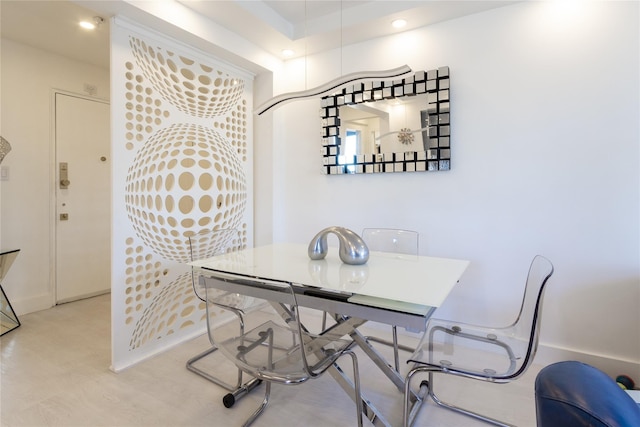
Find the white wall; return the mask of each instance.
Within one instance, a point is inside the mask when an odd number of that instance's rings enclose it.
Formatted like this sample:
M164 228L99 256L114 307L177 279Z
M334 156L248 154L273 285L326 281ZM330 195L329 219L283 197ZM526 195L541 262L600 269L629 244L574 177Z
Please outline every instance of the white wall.
M21 252L3 283L13 307L18 315L51 307L55 301L53 283L50 278L50 266L52 262L50 222L54 213L50 208L53 185L51 168L54 157L51 129L51 98L53 88L83 94L84 82L97 85L97 98L109 99L109 70L72 60L5 39L1 39L1 134L12 144L12 150L1 165L9 168L10 180L0 182L1 209L0 214L0 245L3 249L20 248Z
M640 373L639 168L639 10L637 2L573 2L574 9L564 10L549 2L528 2L489 11L398 35L343 48L341 71L338 51L307 58L308 88L355 70L392 68L407 62L414 70L451 67L452 170L448 172L338 176L321 175L319 100L293 102L256 121L273 119L273 192L257 194L257 224L260 224L260 207L273 200L273 240L307 243L318 230L333 224L360 230L366 226L401 227L420 231L422 254L469 259L472 264L453 294L437 315L502 325L515 317L529 262L535 254L545 254L557 267L546 295L541 344L549 349L574 351L586 358L598 355ZM299 60L288 63L289 72L275 74L274 93L305 89ZM258 134L256 147L263 142Z
M344 48L342 56L336 51L307 58L308 88L356 70L393 68L406 62L416 70L450 65L452 88L452 171L358 176L324 176L320 172L318 100L294 102L255 120L255 243L291 240L305 243L325 225L342 225L358 230L366 226L410 227L422 233L421 253L470 259L471 267L438 315L501 324L514 315L529 260L538 252L551 257L557 269L547 294L541 343L550 348L573 350L585 356L600 355L633 365L640 376L639 203L639 48L638 2L575 2L578 9L562 11L545 2L527 2ZM11 179L0 183L0 235L2 248L19 247L23 249L4 285L18 314L50 306L54 300L49 275L49 213L51 151L49 97L53 87L81 93L84 81L98 84L98 97L108 97L108 71L39 51L2 39L1 133L14 147L2 164L10 167ZM300 61L291 61L284 72L274 72L273 93L303 89L305 81ZM270 90L267 74L256 79L255 92L260 99Z

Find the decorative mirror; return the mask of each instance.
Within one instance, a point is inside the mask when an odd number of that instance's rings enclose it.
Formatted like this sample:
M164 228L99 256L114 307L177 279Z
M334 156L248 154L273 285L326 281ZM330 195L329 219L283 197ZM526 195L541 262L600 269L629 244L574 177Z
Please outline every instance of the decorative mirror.
M449 66L427 71L420 71L407 78L389 81L382 80L362 82L346 87L339 92L321 98L323 173L328 174L346 174L449 170L451 158L450 139L450 89Z
M1 285L0 285L0 336L20 326L21 324L10 303ZM0 284L1 283L17 256L20 250L16 249L14 250L3 251L0 253Z

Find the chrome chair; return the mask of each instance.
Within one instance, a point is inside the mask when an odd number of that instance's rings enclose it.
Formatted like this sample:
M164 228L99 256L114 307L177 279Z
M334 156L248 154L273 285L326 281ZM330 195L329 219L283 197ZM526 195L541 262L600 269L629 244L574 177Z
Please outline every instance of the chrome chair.
M419 253L419 235L417 232L408 230L383 228L365 228L362 233L362 237L370 251L377 251L388 252L403 255L417 256ZM398 344L397 329L395 325L392 328L392 341L374 336L367 336L368 340L392 347L394 352L394 364L396 371L399 371L399 349L412 353L416 350L414 348Z
M532 261L527 278L522 304L515 322L510 326L502 328L490 328L446 320L432 319L427 322L425 333L417 349L408 362L415 364L406 376L404 395L403 424L406 427L412 424L416 414L427 394L438 405L491 424L502 426L510 425L500 421L444 402L438 398L434 392L434 372L496 383L508 383L523 375L533 361L537 347L539 335L544 292L547 282L554 270L552 263L547 259L538 255ZM418 399L410 412L409 408L412 397L410 382L414 375L423 372L428 372L428 381L423 381L417 394Z
M235 245L239 244L240 238L238 231L233 229L223 229L221 230L208 230L193 235L188 238L189 255L191 261L196 261L233 250ZM224 381L197 366L196 363L218 350L213 344L210 348L198 354L190 359L186 362L186 368L190 371L220 386L229 391L237 390L242 384L242 371L238 369L236 383L229 383ZM205 293L204 289L199 289L199 274L197 270L192 267L192 284L194 292L197 298L206 303ZM236 298L243 298L241 295Z
M352 358L354 394L353 399L356 404L358 426L362 426L362 405L357 358L350 349L353 344L352 339L344 339L330 329L319 334L312 334L301 324L294 287L289 283L236 277L222 278L208 278L206 288L208 330L211 342L241 370L266 384L264 398L260 405L243 425L248 426L265 410L270 398L271 384L297 385L318 377L334 364L342 356L347 354ZM242 285L254 293L252 305L258 305L261 309L249 311L245 310L246 301L239 304L239 300L227 298L222 290L231 291ZM224 400L233 399L236 394L230 393Z

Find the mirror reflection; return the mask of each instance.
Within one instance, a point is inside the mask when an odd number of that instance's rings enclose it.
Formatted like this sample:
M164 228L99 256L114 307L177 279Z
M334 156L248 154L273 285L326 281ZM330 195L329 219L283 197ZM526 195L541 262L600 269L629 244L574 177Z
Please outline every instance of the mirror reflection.
M323 169L325 174L342 174L388 172L448 170L450 166L450 128L449 71L448 66L426 72L420 72L401 80L359 83L348 87L339 92L322 98L321 111L323 130Z
M341 130L340 135L342 142L341 153L347 156L364 154L397 153L411 151L423 151L428 150L426 116L426 95L413 96L360 104L347 105L340 107Z
M0 251L0 336L20 326L20 322L11 305L2 287L1 283L15 260L20 250L16 249L17 250Z

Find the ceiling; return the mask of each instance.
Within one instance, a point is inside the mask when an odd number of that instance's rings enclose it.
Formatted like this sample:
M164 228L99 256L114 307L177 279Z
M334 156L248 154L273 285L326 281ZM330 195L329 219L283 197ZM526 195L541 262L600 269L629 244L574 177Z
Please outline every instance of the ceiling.
M319 52L334 48L409 30L514 3L513 1L468 1L448 0L444 1L388 0L362 1L349 0L337 1L328 0L302 1L271 0L253 1L207 1L179 0L179 2L238 34L278 57L282 57L282 50L288 48L293 49L297 56ZM407 25L399 30L392 27L390 22L401 17L407 21Z
M277 57L282 58L282 49L293 49L300 56L416 28L515 3L511 1L454 1L399 1L311 0L307 1L259 0L176 0L162 4L178 3L206 17L220 26L240 35L248 41ZM135 2L115 0L107 1L44 1L0 0L0 30L3 37L78 60L104 67L109 67L109 17L131 10ZM82 19L90 19L97 14L106 20L96 31L89 32L78 27L77 23ZM391 20L401 17L408 21L407 26L400 30L392 29Z
M92 19L96 14L92 11L67 1L28 1L0 0L0 33L2 37L67 57L103 67L109 67L109 24L108 19L96 30L92 32L80 28L78 24L81 20Z

